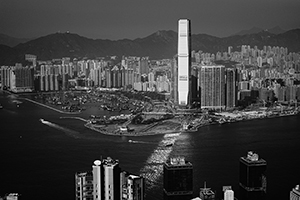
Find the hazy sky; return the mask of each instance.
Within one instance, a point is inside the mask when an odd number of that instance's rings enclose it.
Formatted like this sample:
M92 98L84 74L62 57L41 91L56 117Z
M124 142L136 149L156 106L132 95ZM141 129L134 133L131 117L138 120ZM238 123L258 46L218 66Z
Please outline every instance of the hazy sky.
M159 30L177 30L177 21L181 18L189 18L191 22L193 34L204 33L221 37L230 35L244 29L249 29L255 26L262 28L271 28L275 26L279 26L285 30L300 28L300 0L0 0L0 32L15 37L24 37L28 38L46 35L59 31L64 32L68 30L72 33L76 33L86 37L98 39L121 39L126 38L133 39L147 36Z

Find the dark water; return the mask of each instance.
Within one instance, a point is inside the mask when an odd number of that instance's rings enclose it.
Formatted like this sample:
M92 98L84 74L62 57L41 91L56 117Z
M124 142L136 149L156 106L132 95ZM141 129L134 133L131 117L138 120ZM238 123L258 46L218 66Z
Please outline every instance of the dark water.
M74 173L80 171L89 171L94 160L108 156L119 160L121 168L135 174L142 174L147 177L147 200L156 199L162 199L162 163L170 156L183 156L194 165L194 196L198 196L199 189L206 180L208 186L217 192L218 197L222 196L222 185L231 185L236 194L238 193L238 175L239 157L245 155L250 150L256 151L259 155L267 161L267 187L268 199L288 199L290 190L300 181L299 161L300 139L300 116L251 121L232 124L210 126L201 128L198 132L193 133L160 135L143 137L124 137L108 136L93 132L83 127L83 122L71 119L59 119L64 115L25 101L17 108L11 99L0 95L0 101L4 107L0 112L0 163L1 169L0 196L10 192L17 192L22 194L22 199L75 199ZM92 114L100 114L99 110L88 109L82 118ZM170 142L176 142L171 148L163 145ZM40 123L39 118L46 119L45 123ZM131 143L127 141L131 140L135 141Z

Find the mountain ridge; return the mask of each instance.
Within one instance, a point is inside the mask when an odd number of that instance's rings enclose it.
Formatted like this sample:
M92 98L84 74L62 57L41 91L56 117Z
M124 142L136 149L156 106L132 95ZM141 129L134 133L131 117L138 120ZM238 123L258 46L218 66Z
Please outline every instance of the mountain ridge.
M170 30L160 30L145 37L132 40L128 39L115 40L101 39L92 39L73 33L55 33L40 37L12 47L5 45L0 45L0 64L15 64L12 62L21 62L25 54L32 54L37 55L38 60L50 60L56 58L68 57L75 58L94 58L112 55L123 56L148 56L152 59L172 58L177 53L177 32ZM280 34L274 34L267 31L262 31L258 33L243 35L235 35L222 38L205 34L192 34L191 40L192 46L192 50L201 50L205 52L214 53L218 51L227 51L228 46L233 46L234 50L238 50L241 45L257 46L261 49L264 45L288 47L289 51L296 52L300 52L300 29L294 29Z
M268 29L263 29L259 27L255 27L255 26L249 29L242 30L232 35L232 36L237 35L245 35L254 34L264 31L268 31L269 33L276 34L280 34L286 32L286 31L282 29L278 26L273 27Z

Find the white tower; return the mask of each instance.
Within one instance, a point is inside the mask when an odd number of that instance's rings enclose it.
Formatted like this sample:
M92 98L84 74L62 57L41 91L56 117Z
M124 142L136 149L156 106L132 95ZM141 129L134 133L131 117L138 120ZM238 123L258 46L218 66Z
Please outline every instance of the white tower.
M100 200L101 198L101 191L102 193L101 188L101 162L100 160L96 160L95 162L94 160L94 165L92 166L93 172L92 170L93 174L93 199L96 200Z
M189 86L190 64L190 21L187 19L180 19L178 22L178 101L179 105L185 106L188 105L189 101Z

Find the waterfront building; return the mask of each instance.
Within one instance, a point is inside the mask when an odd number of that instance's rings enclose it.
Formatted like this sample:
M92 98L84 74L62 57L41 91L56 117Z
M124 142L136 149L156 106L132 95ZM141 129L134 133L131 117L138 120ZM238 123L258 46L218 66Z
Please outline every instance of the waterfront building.
M201 97L201 108L214 109L221 109L225 108L225 67L222 65L212 65L210 66L202 66L201 69L200 79Z
M75 194L76 200L93 200L93 174L90 172L80 172L75 174Z
M290 192L290 200L300 200L300 189L299 185L295 185L297 186L291 190L293 191Z
M1 79L2 87L5 87L14 92L32 92L34 89L34 68L32 67L25 66L27 67L25 67L17 65L16 66L12 66L10 67L6 66L2 66L0 71L1 75Z
M190 20L186 19L180 19L178 22L178 102L180 106L186 106L191 103L190 102L189 96L190 94L190 80L191 54L190 56L191 48L191 37Z
M239 184L240 188L239 195L239 199L248 200L262 200L266 198L266 186L267 182L266 177L266 172L267 162L263 159L259 158L258 154L254 153L250 150L247 155L248 156L242 157L240 158L239 177Z
M174 158L170 158L165 164L164 162L163 179L163 192L164 200L188 200L192 199L193 191L193 168L192 164L181 157L176 157Z

